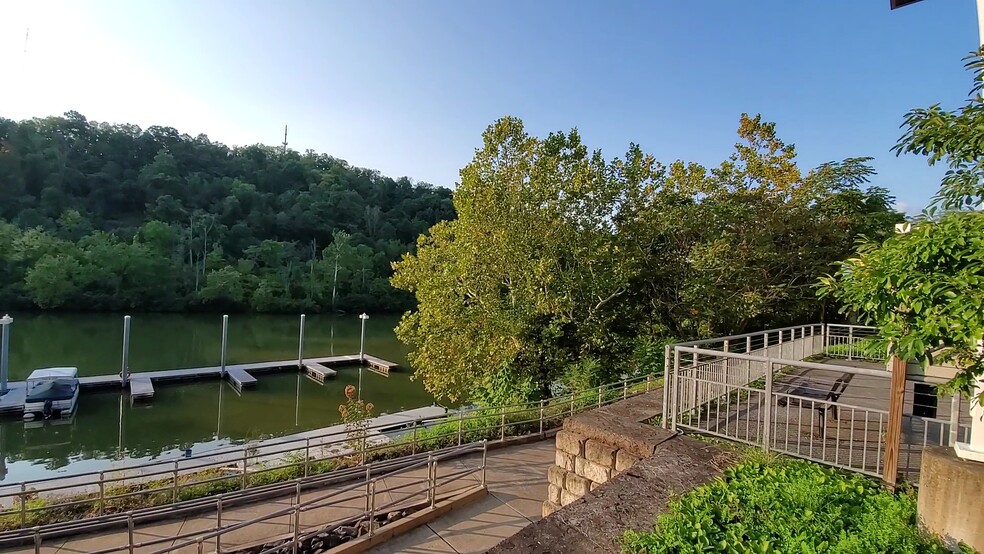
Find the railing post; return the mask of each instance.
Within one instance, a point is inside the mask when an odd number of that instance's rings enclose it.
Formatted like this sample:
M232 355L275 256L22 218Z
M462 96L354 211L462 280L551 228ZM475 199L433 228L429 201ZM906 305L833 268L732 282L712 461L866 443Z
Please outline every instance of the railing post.
M223 500L222 494L219 494L216 500L216 529L217 535L215 536L216 546L216 554L221 554L221 534L222 522Z
M829 324L825 323L821 325L821 329L823 349L823 353L825 354L829 351L830 341L829 328Z
M854 347L853 346L854 342L853 337L853 333L854 329L853 326L848 326L848 355L847 359L852 361L853 355L853 351Z
M104 476L104 472L100 470L99 477L99 497L98 514L103 515L104 511L105 497Z
M374 480L370 482L369 496L368 500L369 506L367 513L369 535L372 536L374 533L374 524L375 506L375 494L376 484Z
M434 460L433 455L428 455L428 490L427 501L430 507L434 506L435 487L434 486Z
M418 420L414 419L412 423L412 432L411 451L411 455L416 454L417 438L417 424Z
M680 354L678 347L674 349L674 356L671 395L670 410L670 429L675 432L677 428L677 419L679 395L679 376Z
M297 554L300 552L299 535L300 515L301 507L299 504L294 507L293 516L293 531L292 548L293 554ZM372 522L371 518L369 522L370 526L370 534L372 527Z
M544 434L544 427L545 405L545 399L540 399L539 416L539 432L542 437Z
M572 392L571 395L570 404L569 417L571 417L574 415L575 403L575 392Z
M34 548L35 554L41 554L42 536L41 538L40 527L36 527L34 531Z
M960 440L959 433L959 421L961 402L960 392L955 392L952 397L951 401L950 422L950 429L948 446L953 447L955 443Z
M127 513L127 521L128 543L128 550L129 554L133 554L135 549L134 546L134 526L133 515L132 511Z
M436 494L438 469L437 465L439 460L433 459L431 463L432 468L431 472L432 476L432 480L431 485L432 490L430 500L430 507L434 508L436 501Z
M463 426L463 410L459 409L458 415L457 430L457 445L461 447L463 438L462 436Z
M372 488L371 470L371 466L366 466L366 472L364 477L366 484L366 506L365 510L368 514L370 507L370 495Z
M304 476L307 477L309 476L310 446L310 442L311 442L310 438L307 438L306 441L304 461Z
M727 340L727 339L723 341L723 351L725 352L729 352L730 342L730 340Z
M242 462L243 466L242 470L241 487L244 491L247 486L247 473L248 455L248 451L244 444L243 451L243 460Z
M627 398L628 384L628 380L626 379L622 381L623 395L623 400Z
M26 527L26 505L27 497L26 484L23 482L21 482L20 504L21 522L21 528Z
M671 368L670 363L670 357L671 347L668 343L664 348L663 388L662 409L662 426L664 429L668 428L669 422L670 398Z
M602 390L604 387L604 385L600 385L598 388L598 395L597 406L600 408L602 405L602 397L603 393Z
M295 486L295 495L293 515L293 535L292 546L293 554L297 554L300 550L300 541L299 537L300 533L300 523L301 501L301 483L298 481Z
M486 477L487 455L487 448L488 444L487 440L483 440L482 468L481 479L481 485L483 488L486 487Z
M500 435L500 441L504 441L505 435L505 406L501 406L501 412Z
M172 493L172 504L177 502L178 492L178 478L179 462L175 459L173 472Z
M745 354L750 354L752 349L752 339L751 335L750 335L746 337L746 343Z
M766 362L765 383L765 405L763 437L763 448L767 453L771 448L771 440L772 404L773 382L773 363L771 359Z

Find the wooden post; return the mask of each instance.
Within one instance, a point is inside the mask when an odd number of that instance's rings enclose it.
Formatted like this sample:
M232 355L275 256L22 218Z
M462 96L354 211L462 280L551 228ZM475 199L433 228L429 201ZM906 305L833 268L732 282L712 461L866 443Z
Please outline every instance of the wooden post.
M897 481L902 429L906 382L906 362L895 355L890 360L891 381L889 393L889 408L885 441L885 452L883 472L883 481L890 488L894 490Z

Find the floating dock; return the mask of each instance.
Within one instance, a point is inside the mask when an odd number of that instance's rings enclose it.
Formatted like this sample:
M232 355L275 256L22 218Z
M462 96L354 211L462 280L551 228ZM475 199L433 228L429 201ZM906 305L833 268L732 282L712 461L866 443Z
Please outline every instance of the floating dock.
M225 365L224 375L239 392L257 385L256 375L271 373L303 371L314 380L322 384L328 379L335 377L338 372L332 367L358 365L362 359L370 371L386 376L400 364L369 355L355 355L304 358L300 366L297 359L288 360ZM132 401L153 398L155 383L216 379L223 376L223 368L219 366L151 371L131 372L127 384ZM22 381L8 383L8 393L0 397L0 414L23 412L26 395L26 384ZM80 389L121 389L126 388L120 373L96 376L79 377Z

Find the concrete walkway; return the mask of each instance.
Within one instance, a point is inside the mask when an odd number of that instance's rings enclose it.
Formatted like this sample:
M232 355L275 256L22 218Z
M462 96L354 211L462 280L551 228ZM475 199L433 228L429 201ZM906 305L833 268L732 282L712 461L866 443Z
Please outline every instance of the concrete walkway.
M555 447L553 439L490 452L487 465L487 485L490 493L486 498L447 515L370 551L374 554L406 553L415 554L459 554L484 552L541 518L542 502L547 496L547 469L555 462Z
M475 503L448 514L403 536L397 537L371 551L378 553L482 553L541 517L541 504L547 493L546 471L555 459L553 440L537 442L488 451L486 480L490 495ZM163 541L151 546L136 548L134 552L147 553L187 540L173 540L174 536L213 529L217 520L212 513L135 526L134 542ZM126 553L127 530L121 529L113 532L44 541L40 552L46 554L82 554L113 548ZM377 495L377 505L421 498L426 489L426 467L385 476L381 490L390 490L405 484L404 489ZM331 507L321 508L302 513L300 529L310 529L325 522L362 514L365 501L358 490L341 494ZM222 537L223 550L291 532L290 515L249 526ZM231 508L223 512L223 524L246 520L291 506L292 498ZM439 477L481 466L481 453L444 461L438 464ZM480 483L481 474L477 472L438 488L440 494ZM302 500L314 499L329 493L331 488L303 492ZM4 551L13 554L28 554L36 551L33 546ZM197 547L191 546L174 552L198 553ZM214 552L214 540L206 543L205 552Z

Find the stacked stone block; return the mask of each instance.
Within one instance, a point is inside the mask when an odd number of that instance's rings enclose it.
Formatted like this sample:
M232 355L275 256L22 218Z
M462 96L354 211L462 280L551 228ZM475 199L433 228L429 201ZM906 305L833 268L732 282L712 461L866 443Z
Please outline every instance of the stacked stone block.
M548 469L548 498L543 504L542 512L544 517L586 495L615 476L635 464L639 458L627 451L597 439L589 439L575 432L565 429L558 432L556 436L556 454L555 465Z

